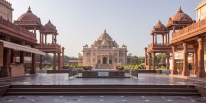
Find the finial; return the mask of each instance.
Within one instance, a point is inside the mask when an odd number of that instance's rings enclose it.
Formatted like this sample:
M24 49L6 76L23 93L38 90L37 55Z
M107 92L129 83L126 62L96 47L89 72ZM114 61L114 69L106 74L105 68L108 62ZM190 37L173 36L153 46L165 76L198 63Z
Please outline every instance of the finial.
M50 24L50 20L49 18L49 22Z
M181 6L180 5L179 10L181 10Z
M160 19L159 22L161 22Z
M104 29L104 33L106 33L106 29Z
M31 10L30 5L28 9L29 10Z

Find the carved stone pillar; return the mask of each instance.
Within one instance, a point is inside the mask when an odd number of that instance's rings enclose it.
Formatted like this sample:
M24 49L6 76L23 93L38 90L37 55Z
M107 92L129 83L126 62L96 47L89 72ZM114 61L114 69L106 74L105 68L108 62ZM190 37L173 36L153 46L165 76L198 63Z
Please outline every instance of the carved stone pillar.
M10 58L10 63L14 63L15 62L14 57L15 59L14 54L14 49L11 49L11 51L10 55L11 53Z
M204 39L202 38L198 38L199 49L198 52L198 68L197 77L206 77L206 75L204 67Z
M144 50L145 48L145 69L148 69L146 68L147 64L147 48L145 46Z
M54 44L54 34L52 34L52 44Z
M173 33L175 33L175 27L173 27Z
M42 69L42 55L40 55L40 69Z
M196 75L198 71L198 57L197 52L198 46L196 45L194 45L194 59L193 57L194 61L194 74Z
M56 70L56 52L54 52L53 65L53 70Z
M42 35L40 32L40 36L39 41L41 46L42 44L42 39L41 41L42 37L41 35Z
M3 65L1 73L1 77L10 77L11 75L10 76L10 72L9 67L10 69L9 61L9 57L10 49L9 48L5 48L4 46L3 55Z
M166 69L169 70L169 53L166 53L166 58L167 64L166 65Z
M60 53L58 53L58 69L61 69L60 62Z
M152 34L153 40L152 39L152 44L154 44L154 34Z
M36 37L36 27L34 27L34 33Z
M167 44L167 34L165 34L165 44Z
M44 34L42 34L42 44L44 44Z
M182 52L184 52L183 56L184 54L183 65L183 70L182 75L185 76L190 76L190 73L188 65L188 57L187 44L185 41L183 44L184 51Z
M56 36L55 34L55 40L56 38L55 45L57 40Z
M172 46L173 52L173 66L172 73L170 74L177 75L178 74L177 67L176 68L176 63L175 54L177 46L176 48L176 46Z
M153 70L155 70L155 53L153 53Z
M164 35L162 33L162 45L164 45Z
M155 34L155 44L157 44L157 34Z
M54 56L53 63L53 70L56 70L56 52L54 52Z
M45 34L45 45L47 45L47 34Z
M167 37L167 43L169 44L170 43L169 34L168 32Z
M36 74L36 54L34 53L32 53L32 65L31 69L30 74Z
M149 68L147 69L151 70L151 53L148 53L148 57L149 61L148 59L148 64Z
M20 51L20 63L24 63L24 56L25 52L24 51Z
M64 49L66 48L62 47L62 70L64 66Z

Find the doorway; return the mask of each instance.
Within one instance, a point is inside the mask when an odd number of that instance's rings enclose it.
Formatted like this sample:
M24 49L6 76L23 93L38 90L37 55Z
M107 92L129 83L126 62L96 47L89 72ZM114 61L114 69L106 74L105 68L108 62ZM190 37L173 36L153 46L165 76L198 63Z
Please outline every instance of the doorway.
M103 64L107 64L107 58L105 56L103 59Z

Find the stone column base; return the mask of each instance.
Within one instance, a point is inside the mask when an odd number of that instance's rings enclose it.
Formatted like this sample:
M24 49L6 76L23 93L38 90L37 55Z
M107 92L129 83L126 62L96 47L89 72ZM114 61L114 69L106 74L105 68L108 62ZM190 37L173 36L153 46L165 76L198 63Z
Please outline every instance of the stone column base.
M196 75L198 77L200 77L205 78L206 76L205 70L204 67L198 67L198 71Z
M1 75L0 76L3 77L11 77L10 73L11 74L10 72L1 72Z
M190 76L190 72L188 71L183 71L182 74L184 76Z
M175 71L171 71L171 74L174 75L178 75L178 71L177 70Z
M36 68L32 67L30 73L31 74L36 74Z
M2 74L0 76L3 77L11 77L11 74L9 70L9 67L2 67L2 71L0 73Z

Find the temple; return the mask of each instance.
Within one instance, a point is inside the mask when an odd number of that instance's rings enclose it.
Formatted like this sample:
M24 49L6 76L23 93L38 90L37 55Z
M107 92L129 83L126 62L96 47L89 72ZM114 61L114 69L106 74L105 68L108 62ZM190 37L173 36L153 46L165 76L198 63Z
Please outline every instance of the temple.
M114 39L114 42L113 39L106 33L106 29L105 29L103 34L96 40L95 41L91 46L91 48L89 48L87 44L84 46L83 47L83 55L79 53L78 57L79 61L78 65L91 66L96 69L114 69L116 65L120 65L122 66L126 65L131 64L131 58L132 54L127 55L127 45L126 47L123 43L122 47L119 47L119 46Z

